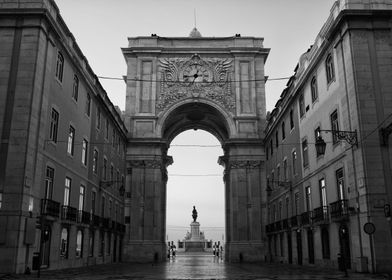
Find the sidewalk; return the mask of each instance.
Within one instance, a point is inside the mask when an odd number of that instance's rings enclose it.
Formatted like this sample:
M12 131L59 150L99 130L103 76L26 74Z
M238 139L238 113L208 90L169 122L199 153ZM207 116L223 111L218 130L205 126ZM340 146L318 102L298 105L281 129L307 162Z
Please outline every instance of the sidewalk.
M336 270L317 268L310 268L301 266L277 264L237 264L226 263L216 257L209 254L191 253L193 254L181 254L165 263L155 264L130 264L126 263L103 265L54 271L50 271L46 270L41 272L41 279L79 279L83 280L98 279L105 279L109 280L122 279L141 279L145 280L166 279L217 279L240 280L265 280L318 279L328 280L335 279L359 279L363 280L374 279L390 279L386 276L382 275L351 273L350 271L348 277L344 277L344 273ZM37 279L35 271L30 275L12 275L4 276L0 275L0 279Z

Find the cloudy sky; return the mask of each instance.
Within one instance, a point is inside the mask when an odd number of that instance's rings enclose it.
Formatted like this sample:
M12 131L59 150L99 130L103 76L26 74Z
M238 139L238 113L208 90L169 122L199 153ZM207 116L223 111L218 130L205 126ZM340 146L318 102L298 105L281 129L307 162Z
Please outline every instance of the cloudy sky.
M184 0L55 0L66 23L97 76L121 78L126 72L126 65L120 47L127 47L127 37L149 36L153 33L159 36L169 37L188 36L195 23L194 13L196 9L196 26L204 37L226 37L239 33L243 36L264 37L264 47L271 49L265 68L266 75L273 79L291 76L301 54L305 52L313 42L328 16L334 0L200 0L196 1ZM192 205L196 205L199 215L198 220L208 239L221 240L224 226L224 192L222 176L223 169L217 163L217 159L222 153L219 143L213 136L202 131L187 131L174 139L169 152L174 157L174 163L169 169L167 223L168 240L182 239L190 225ZM100 79L113 103L124 110L125 106L125 83L121 81ZM272 110L287 81L267 81L266 88L267 110Z

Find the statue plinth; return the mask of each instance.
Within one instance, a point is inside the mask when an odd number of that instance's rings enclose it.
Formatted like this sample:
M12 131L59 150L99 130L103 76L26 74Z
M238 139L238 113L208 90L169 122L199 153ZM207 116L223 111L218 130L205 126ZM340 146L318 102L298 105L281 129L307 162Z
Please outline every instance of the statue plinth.
M200 238L200 223L194 221L190 224L191 228L191 239L189 240L194 241L198 241L202 240Z

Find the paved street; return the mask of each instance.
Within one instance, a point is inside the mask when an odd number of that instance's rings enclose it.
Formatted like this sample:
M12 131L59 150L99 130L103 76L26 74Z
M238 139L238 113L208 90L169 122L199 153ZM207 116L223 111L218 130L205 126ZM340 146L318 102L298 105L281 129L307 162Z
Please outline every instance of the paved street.
M191 253L193 254L181 254L169 262L155 265L149 264L113 264L87 267L79 269L70 269L58 271L44 271L40 274L42 279L83 279L87 280L92 279L153 279L234 279L264 280L274 279L362 279L388 279L388 277L381 275L350 273L348 278L345 278L342 272L334 270L310 268L295 266L272 264L227 264L211 255ZM0 276L0 279L36 279L36 271L31 275L12 275Z

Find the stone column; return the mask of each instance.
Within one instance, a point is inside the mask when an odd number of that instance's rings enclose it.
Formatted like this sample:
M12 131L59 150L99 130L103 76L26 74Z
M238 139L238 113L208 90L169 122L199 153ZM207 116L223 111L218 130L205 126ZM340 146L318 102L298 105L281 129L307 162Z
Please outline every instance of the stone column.
M226 155L220 158L220 164L225 165L225 173L224 177L225 187L226 213L226 252L225 257L227 261L234 262L244 261L248 262L259 261L263 261L267 252L265 237L264 225L262 219L264 209L263 204L263 198L265 194L265 185L263 163L257 148L247 149L253 152L252 155L240 155L227 152Z
M127 229L127 241L125 245L124 260L134 262L149 262L163 260L166 258L165 230L166 216L166 190L167 176L166 169L167 165L171 163L171 157L163 156L144 156L143 159L133 159L127 161L128 169L128 183L127 188L129 189L128 202L126 208L126 215L128 217L129 226Z

